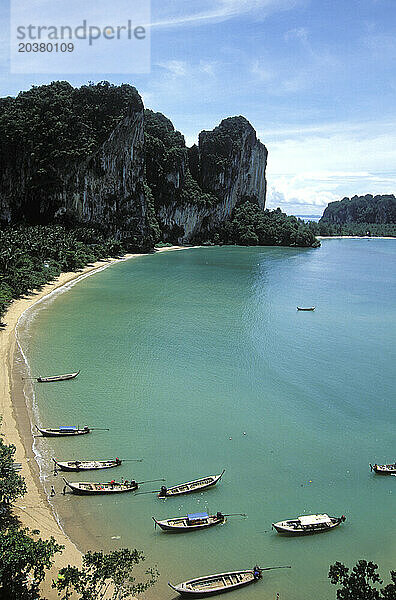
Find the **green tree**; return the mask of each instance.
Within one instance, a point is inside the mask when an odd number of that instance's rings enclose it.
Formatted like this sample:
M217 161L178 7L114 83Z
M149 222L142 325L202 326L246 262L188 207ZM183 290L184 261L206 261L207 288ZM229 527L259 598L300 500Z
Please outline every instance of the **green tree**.
M14 445L6 445L0 435L0 523L1 525L1 520L6 514L9 509L12 502L26 493L26 486L24 480L14 469L14 459L13 459L16 449Z
M82 570L72 565L60 570L57 581L53 583L53 588L57 589L58 593L62 600L68 600L76 594L79 600L100 600L111 597L115 600L125 600L145 591L154 584L158 576L158 572L154 569L147 569L144 573L148 576L146 582L137 582L133 574L133 568L145 559L143 553L137 550L121 549L105 554L101 552L89 552L84 555Z
M55 553L61 552L64 547L57 544L52 536L49 540L35 539L40 531L31 531L26 528L22 529L18 526L12 526L0 532L0 596L2 600L38 600L40 596L39 587L45 576L46 570L52 566Z
M339 561L329 567L329 576L331 583L340 587L337 591L337 600L396 600L396 571L391 571L391 583L381 589L378 587L383 583L377 571L379 566L370 561L360 560L351 570Z

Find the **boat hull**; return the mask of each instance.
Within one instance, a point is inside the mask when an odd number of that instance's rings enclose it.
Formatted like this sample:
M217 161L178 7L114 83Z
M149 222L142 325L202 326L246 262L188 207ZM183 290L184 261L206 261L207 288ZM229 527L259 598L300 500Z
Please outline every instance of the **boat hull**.
M183 597L194 598L204 598L226 593L249 585L258 581L254 576L252 571L240 571L236 572L232 572L200 578L195 580L191 580L175 586L170 583L167 584ZM210 585L211 581L219 581L219 587L205 590L201 589L193 590L185 587L194 582ZM221 580L236 576L243 580L233 584L221 586Z
M38 427L36 428L39 430L43 437L69 437L79 435L84 435L90 433L90 429L63 431L47 429L42 429Z
M215 476L211 476L190 482L189 482L168 488L166 493L159 492L158 496L160 499L197 492L207 489L217 484L224 474L225 470L220 474ZM201 481L202 481L202 485L196 485Z
M181 533L201 530L209 528L226 522L226 518L222 519L213 520L205 524L183 526L173 525L170 524L165 521L158 521L153 517L154 522L164 531L174 533Z
M44 383L56 382L60 381L64 381L76 378L80 371L74 373L57 376L45 377L40 377L36 378L37 382Z
M294 537L312 535L325 532L330 531L337 527L342 523L341 518L327 527L317 528L297 529L293 529L285 526L281 526L277 524L272 524L272 527L280 534L284 536L290 537Z
M396 466L388 465L374 465L373 464L372 469L376 474L381 475L396 475Z
M105 464L101 465L100 466L100 461L97 461L99 464L98 466L88 466L84 465L84 461L81 461L81 464L79 466L75 466L67 464L73 461L66 461L59 462L54 459L53 460L56 466L59 470L67 472L76 472L92 470L100 470L112 468L122 465L122 460L118 464L114 461L105 461L113 464Z
M86 496L89 495L93 495L114 494L132 492L138 490L138 485L130 486L119 486L115 485L113 488L109 487L106 487L106 484L92 484L89 482L79 482L80 486L82 484L88 487L81 488L78 484L73 484L65 480L64 480L66 485L70 488L73 494ZM99 486L94 488L88 486L93 486Z

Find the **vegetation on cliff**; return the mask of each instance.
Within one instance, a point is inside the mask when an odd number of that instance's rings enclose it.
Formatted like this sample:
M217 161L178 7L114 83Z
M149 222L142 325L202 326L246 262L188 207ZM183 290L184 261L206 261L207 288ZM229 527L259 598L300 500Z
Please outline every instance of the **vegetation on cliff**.
M251 246L255 245L274 246L316 247L320 245L307 225L301 220L293 216L288 216L279 209L263 211L252 198L235 207L231 220L226 222L221 228L214 232L210 239L213 243L232 244Z
M34 86L28 91L19 93L16 98L8 97L0 99L0 163L3 165L12 164L17 171L3 174L9 178L19 176L23 182L23 187L16 201L12 203L12 220L45 224L52 221L58 207L46 199L53 198L56 193L61 194L64 181L73 166L85 160L94 153L131 109L142 109L142 101L136 89L129 85L115 86L107 82L92 84L75 88L66 81L57 81L48 85ZM8 181L6 185L13 186L13 181ZM24 173L18 173L18 169L23 169Z
M153 195L155 209L174 203L182 207L187 203L211 206L217 199L211 194L203 192L190 169L190 154L185 144L184 136L175 129L171 121L161 113L145 109L145 134L146 160L146 178Z

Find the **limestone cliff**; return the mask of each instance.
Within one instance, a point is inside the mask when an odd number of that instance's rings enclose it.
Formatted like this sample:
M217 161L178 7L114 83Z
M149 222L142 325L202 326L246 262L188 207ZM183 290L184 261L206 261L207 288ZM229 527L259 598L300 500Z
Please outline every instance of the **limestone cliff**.
M166 241L185 243L205 240L208 233L230 217L236 205L245 199L254 199L262 209L265 205L267 149L257 138L254 129L244 117L225 118L213 131L202 131L198 146L187 149L184 138L164 115L146 110L136 89L129 85L114 86L106 82L74 89L68 82L55 82L47 86L36 87L13 98L0 99L0 221L7 222L90 224L100 228L113 237L124 240L127 248L150 248L160 237Z
M189 150L189 169L186 173L185 157L178 163L173 171L167 174L168 182L172 182L175 193L180 192L182 187L193 188L192 181L201 191L201 197L197 199L194 194L194 190L190 188L190 194L185 194L185 200L182 204L173 194L173 200L158 206L157 214L165 239L186 243L205 239L205 235L221 223L230 218L233 210L238 202L247 199L255 199L261 208L265 208L267 149L257 138L255 131L249 122L243 117L234 117L223 120L213 131L203 131L199 136L199 145Z

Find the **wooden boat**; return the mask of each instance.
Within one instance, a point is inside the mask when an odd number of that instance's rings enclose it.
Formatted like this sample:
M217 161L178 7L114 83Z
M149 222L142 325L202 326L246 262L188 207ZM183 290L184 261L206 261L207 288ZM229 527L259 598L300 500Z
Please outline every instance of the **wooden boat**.
M166 531L179 532L194 531L212 527L212 526L226 522L226 517L220 512L214 515L210 515L205 512L203 513L192 513L185 516L177 517L164 520L158 520L152 517L156 526L158 525L162 530Z
M77 472L85 470L89 470L106 469L116 467L121 465L122 461L117 458L113 460L107 460L99 461L95 460L89 461L81 461L77 460L73 461L58 461L53 458L52 459L55 464L55 469L58 469L62 471Z
M315 306L311 307L298 307L297 305L297 310L300 311L314 311L316 307Z
M218 475L213 475L202 478L168 488L165 486L161 486L161 489L158 495L159 498L162 498L179 495L193 492L200 491L215 485L222 477L225 471L225 469Z
M58 428L51 429L45 428L39 428L37 425L36 427L44 437L58 437L69 436L82 435L87 434L91 432L90 428L86 426L81 429L74 426L62 426Z
M305 515L294 519L282 521L276 523L272 523L272 527L279 533L291 536L304 535L327 531L336 527L346 520L346 518L343 514L341 517L330 517L326 514L316 514L312 515Z
M387 475L396 475L396 461L394 464L390 464L378 465L379 464L370 465L371 470L375 472L376 474Z
M138 489L139 484L135 481L116 482L114 481L102 483L80 482L72 483L63 478L65 483L71 490L74 494L81 495L116 494L114 493L132 492Z
M43 383L46 382L52 382L63 381L73 379L80 373L80 369L79 371L73 373L55 376L45 377L38 377L36 378L37 382Z
M207 597L234 590L258 581L262 576L262 570L257 566L250 570L235 571L206 576L194 579L175 585L168 582L170 587L184 597Z

